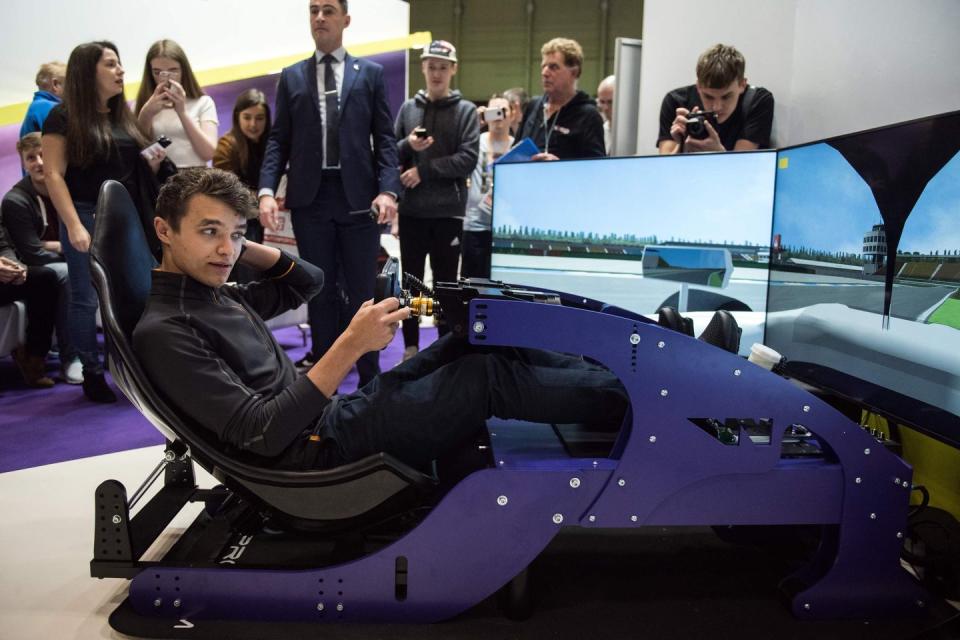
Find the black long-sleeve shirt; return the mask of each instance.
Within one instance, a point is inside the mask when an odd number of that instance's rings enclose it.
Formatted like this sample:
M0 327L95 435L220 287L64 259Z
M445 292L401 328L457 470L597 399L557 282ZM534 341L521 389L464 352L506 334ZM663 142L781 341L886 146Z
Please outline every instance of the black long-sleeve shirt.
M305 376L300 376L263 321L300 305L318 293L324 281L321 269L282 253L278 263L264 273L264 280L245 285L211 288L183 275L154 270L150 298L133 334L133 347L151 381L163 395L200 426L213 430L221 442L265 457L277 456L315 423L330 400Z

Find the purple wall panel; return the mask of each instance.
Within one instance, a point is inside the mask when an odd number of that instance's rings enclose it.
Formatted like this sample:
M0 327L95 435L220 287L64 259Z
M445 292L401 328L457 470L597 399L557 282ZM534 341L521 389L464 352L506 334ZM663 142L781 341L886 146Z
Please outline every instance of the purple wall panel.
M216 104L220 123L219 131L221 136L231 128L232 110L237 95L246 89L257 88L264 92L272 108L275 103L276 87L280 73L258 77L203 87L205 91L212 97ZM394 51L366 57L383 65L388 99L394 117L405 99L406 56L404 51ZM21 166L15 147L20 127L20 122L0 127L0 194L5 193L21 178Z

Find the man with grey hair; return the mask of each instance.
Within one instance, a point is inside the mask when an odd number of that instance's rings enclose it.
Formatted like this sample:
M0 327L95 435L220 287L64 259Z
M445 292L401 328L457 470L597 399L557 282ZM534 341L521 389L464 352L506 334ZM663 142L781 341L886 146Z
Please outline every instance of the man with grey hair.
M612 140L613 105L615 84L615 75L610 75L603 79L598 86L597 93L597 101L598 109L603 117L604 121L603 125L604 141L607 155L611 155Z
M554 38L541 47L541 83L544 94L533 99L527 107L517 137L521 139L530 137L540 151L531 158L536 161L575 158L603 157L605 153L603 142L603 120L590 96L576 87L582 71L584 57L582 47L576 41L566 38Z

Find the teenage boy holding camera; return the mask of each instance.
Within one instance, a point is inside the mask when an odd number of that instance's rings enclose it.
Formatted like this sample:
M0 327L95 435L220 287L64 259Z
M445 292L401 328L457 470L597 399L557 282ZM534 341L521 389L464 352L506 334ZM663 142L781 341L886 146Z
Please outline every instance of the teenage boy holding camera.
M718 44L705 51L699 58L696 66L697 84L676 89L668 93L663 100L660 115L660 128L657 146L661 155L691 152L742 150L750 150L769 147L775 100L769 91L761 87L749 86L744 75L745 63L743 55L733 46Z

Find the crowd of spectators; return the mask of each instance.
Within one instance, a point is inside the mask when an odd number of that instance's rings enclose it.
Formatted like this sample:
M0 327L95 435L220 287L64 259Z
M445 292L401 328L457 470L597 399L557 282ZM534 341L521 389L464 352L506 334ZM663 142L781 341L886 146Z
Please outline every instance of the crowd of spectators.
M493 164L520 140L529 139L538 147L532 161L601 157L611 152L616 78L603 78L594 98L578 87L584 64L584 51L574 39L552 38L541 49L540 95L531 97L525 87L508 88L478 107L451 88L460 64L454 43L436 39L421 54L424 86L393 115L388 108L382 67L371 61L349 56L341 37L350 23L347 1L310 1L310 26L317 50L309 59L282 70L273 110L261 90L247 89L236 97L230 130L220 138L216 105L199 84L184 49L171 39L157 40L145 55L140 89L132 109L124 96L124 70L117 47L107 40L80 44L67 61L41 64L17 145L24 176L3 198L0 225L0 304L20 299L27 306L27 341L12 354L29 386L52 387L45 361L52 347L59 355L61 380L82 386L85 396L94 402L113 402L116 396L105 381L96 328L97 299L90 279L88 254L98 192L104 180L118 180L129 190L154 253L160 255L153 219L157 195L163 183L180 169L212 165L236 174L259 201L259 213L247 221L246 238L258 242L278 226L281 206L288 210L301 257L321 267L326 276L322 290L308 305L313 346L297 367L307 371L322 357L363 301L372 297L381 229L398 236L404 271L422 279L428 257L436 281L491 276ZM695 84L672 90L662 101L659 153L738 150L769 146L774 97L767 90L746 84L744 57L733 47L718 44L699 57ZM404 360L414 357L420 345L416 318L403 322ZM361 385L379 373L378 353L372 352L357 362ZM238 264L230 279L242 283L255 280L259 273ZM687 124L706 113L702 136L692 136ZM285 174L285 200L276 192Z

